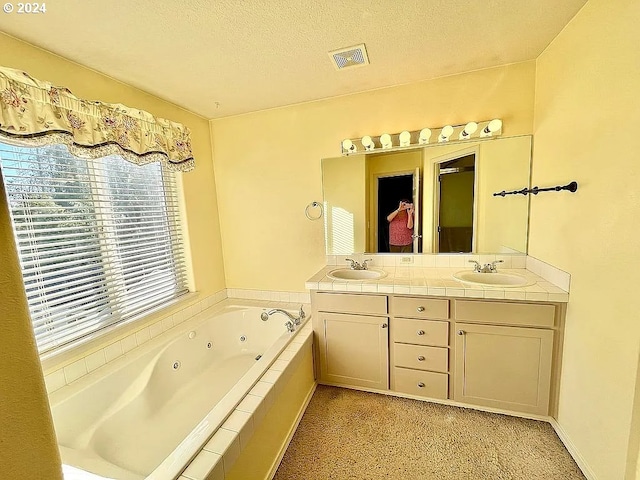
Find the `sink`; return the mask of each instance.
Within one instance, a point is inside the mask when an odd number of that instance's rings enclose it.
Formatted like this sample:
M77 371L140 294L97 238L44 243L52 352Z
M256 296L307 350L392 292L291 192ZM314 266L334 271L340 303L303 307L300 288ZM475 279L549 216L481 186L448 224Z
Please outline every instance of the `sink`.
M487 286L504 287L523 287L531 285L536 282L532 281L521 275L510 273L480 273L472 271L460 271L453 275L454 279L467 283Z
M374 269L362 270L356 270L345 268L341 268L332 271L327 274L328 277L336 280L351 281L374 280L380 279L386 277L387 273L381 270Z

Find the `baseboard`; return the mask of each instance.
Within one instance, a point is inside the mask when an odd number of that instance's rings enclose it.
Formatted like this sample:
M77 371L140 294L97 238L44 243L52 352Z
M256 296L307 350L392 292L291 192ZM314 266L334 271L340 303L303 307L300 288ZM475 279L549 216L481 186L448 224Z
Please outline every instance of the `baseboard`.
M597 480L596 476L590 468L564 430L555 419L551 418L549 422L564 445L584 475L589 480Z
M315 391L317 386L317 382L314 382L307 395L290 430L272 467L269 474L265 480L271 480L273 479L291 441L298 427Z

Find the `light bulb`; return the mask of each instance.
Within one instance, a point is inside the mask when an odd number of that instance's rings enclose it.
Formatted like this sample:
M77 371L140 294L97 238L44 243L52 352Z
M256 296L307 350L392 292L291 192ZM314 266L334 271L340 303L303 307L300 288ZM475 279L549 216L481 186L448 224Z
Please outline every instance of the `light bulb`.
M375 148L374 143L371 137L369 136L366 136L362 137L361 142L365 150L372 150Z
M400 145L401 147L410 146L411 136L410 132L405 130L399 134L399 139Z
M452 126L448 125L444 127L443 127L440 135L438 139L439 142L445 142L449 141L449 138L452 134L454 130Z
M459 138L461 140L469 139L472 134L476 132L478 125L476 122L468 122L462 132L460 133Z
M385 133L380 136L380 141L383 149L384 148L391 148L392 146L392 140L390 135Z
M347 139L343 140L342 145L343 150L349 153L356 151L356 147L350 139Z
M492 136L493 133L501 129L502 127L502 121L499 119L495 119L490 121L486 127L481 131L481 137Z
M428 144L431 136L431 131L429 128L425 128L420 131L419 138L419 143L422 144Z

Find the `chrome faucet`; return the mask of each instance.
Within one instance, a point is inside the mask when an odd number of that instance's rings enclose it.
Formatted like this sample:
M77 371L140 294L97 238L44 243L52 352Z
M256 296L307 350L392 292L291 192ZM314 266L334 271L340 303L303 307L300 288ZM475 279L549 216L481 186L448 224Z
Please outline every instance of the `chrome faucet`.
M303 307L301 304L298 316L296 316L285 310L277 308L266 311L261 312L261 318L263 321L267 321L270 315L277 313L283 314L289 318L289 321L285 323L289 332L293 332L296 326L300 325L305 318L306 318L306 314L303 309Z
M503 260L499 260L488 263L483 266L478 262L474 260L469 260L469 263L474 263L474 272L481 273L497 273L496 264L505 262Z
M361 264L356 261L352 259L347 258L346 261L350 262L350 268L354 270L367 270L368 268L368 262L372 261L372 259L365 259Z

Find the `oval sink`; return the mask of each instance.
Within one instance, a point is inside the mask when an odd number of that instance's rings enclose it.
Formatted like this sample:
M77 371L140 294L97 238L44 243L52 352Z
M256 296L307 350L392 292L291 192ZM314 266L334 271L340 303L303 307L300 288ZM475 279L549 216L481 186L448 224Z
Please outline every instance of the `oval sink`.
M522 287L531 285L536 282L528 280L526 277L516 274L510 273L481 273L470 271L462 271L460 272L454 273L453 278L462 282L480 285L500 287Z
M331 271L326 276L335 280L351 281L374 280L380 279L386 277L387 273L381 270L372 269L364 270L354 270L346 268L342 268Z

